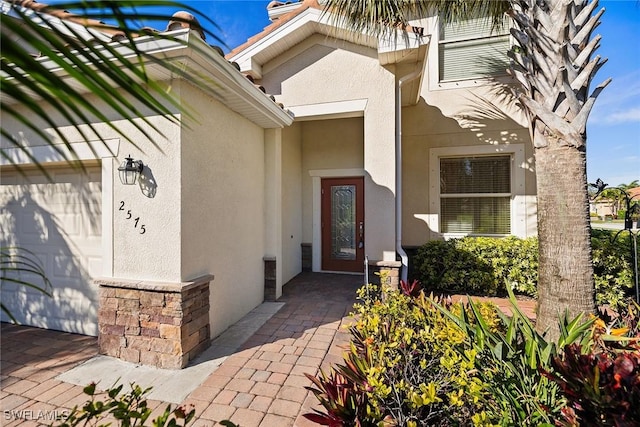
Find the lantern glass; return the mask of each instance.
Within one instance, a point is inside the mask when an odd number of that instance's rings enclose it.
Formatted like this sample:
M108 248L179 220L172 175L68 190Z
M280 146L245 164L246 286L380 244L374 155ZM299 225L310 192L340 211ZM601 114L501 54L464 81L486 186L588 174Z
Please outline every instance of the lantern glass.
M127 157L125 161L121 165L118 169L121 182L125 185L133 185L136 183L138 176L143 170L143 164L141 160L135 161L130 157Z

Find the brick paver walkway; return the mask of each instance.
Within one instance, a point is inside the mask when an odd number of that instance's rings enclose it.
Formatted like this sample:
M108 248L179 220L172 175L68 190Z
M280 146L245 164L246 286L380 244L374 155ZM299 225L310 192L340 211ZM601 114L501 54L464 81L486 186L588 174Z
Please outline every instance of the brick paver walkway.
M265 427L314 426L301 416L316 402L304 388L309 382L304 373L316 374L320 366L339 361L343 345L348 342L348 334L341 329L355 300L355 290L362 285L363 276L313 274L302 274L284 288L284 295L278 302L285 302L285 306L269 320L235 353L227 358L223 364L186 398L183 404L195 406L197 418L193 426L215 426L217 421L229 419L243 427L261 426ZM33 426L51 423L49 418L87 400L81 387L55 380L56 376L97 355L97 339L91 337L41 329L2 324L0 363L0 407L3 426ZM148 401L154 411L153 418L165 410L167 402Z
M285 302L285 306L269 320L235 353L228 357L220 367L203 381L202 385L194 390L183 403L195 406L197 418L193 426L215 426L217 421L229 419L243 427L261 427L316 426L301 416L316 405L316 399L303 388L311 383L303 374L316 374L319 368L341 361L342 350L348 342L349 336L343 325L349 322L348 314L355 299L355 291L363 282L362 276L337 275L302 273L284 288L284 296L278 301ZM51 423L50 418L86 401L81 387L55 380L56 376L97 355L97 338L60 332L2 324L0 367L0 409L2 413L2 426L33 426ZM159 415L167 406L166 402L148 401L154 412L153 417ZM525 302L523 309L533 314L533 303Z

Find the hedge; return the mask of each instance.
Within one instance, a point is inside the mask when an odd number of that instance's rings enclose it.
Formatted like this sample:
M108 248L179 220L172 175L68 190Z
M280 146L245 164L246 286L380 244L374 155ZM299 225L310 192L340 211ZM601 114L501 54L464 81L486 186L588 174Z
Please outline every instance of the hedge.
M524 239L510 236L504 238L470 237L440 241L431 241L420 247L412 258L412 278L420 281L426 289L443 292L490 296L504 296L508 287L517 294L537 297L538 263L538 241L536 237ZM628 233L621 233L613 242L614 232L607 230L592 230L592 241L596 301L598 305L608 304L615 307L623 305L627 297L633 295L630 244Z

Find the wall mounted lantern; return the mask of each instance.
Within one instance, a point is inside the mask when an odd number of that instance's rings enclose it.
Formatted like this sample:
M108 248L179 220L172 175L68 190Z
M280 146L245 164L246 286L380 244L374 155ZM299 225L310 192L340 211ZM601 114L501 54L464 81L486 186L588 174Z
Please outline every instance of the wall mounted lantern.
M144 163L140 160L134 161L129 155L121 165L118 169L121 182L125 185L133 185L136 183L138 176L144 169Z

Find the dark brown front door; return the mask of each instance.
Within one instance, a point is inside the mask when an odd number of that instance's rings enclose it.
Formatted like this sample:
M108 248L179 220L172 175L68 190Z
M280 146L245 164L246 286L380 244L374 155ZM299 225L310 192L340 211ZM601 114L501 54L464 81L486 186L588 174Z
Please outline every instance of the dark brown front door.
M322 269L326 271L341 271L360 272L364 270L364 186L362 177L354 177L352 178L332 178L322 179L322 219Z

